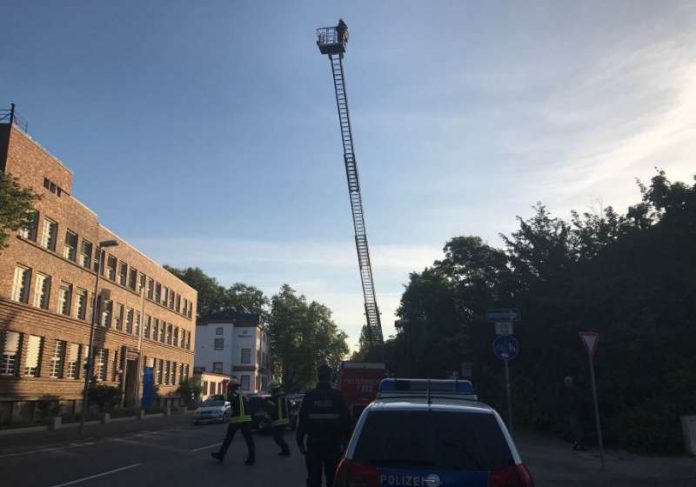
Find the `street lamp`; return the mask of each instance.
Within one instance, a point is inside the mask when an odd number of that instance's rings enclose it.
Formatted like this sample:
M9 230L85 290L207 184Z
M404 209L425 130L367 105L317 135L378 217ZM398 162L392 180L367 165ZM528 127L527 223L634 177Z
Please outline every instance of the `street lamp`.
M98 317L97 313L98 301L98 291L100 275L103 271L104 249L110 247L114 247L119 245L118 241L114 240L106 240L99 243L98 248L98 268L95 283L89 341L87 355L87 366L84 372L85 376L83 392L82 412L80 422L79 432L82 433L83 431L88 408L88 394L89 382L92 374L93 366L93 351L94 333L96 322Z

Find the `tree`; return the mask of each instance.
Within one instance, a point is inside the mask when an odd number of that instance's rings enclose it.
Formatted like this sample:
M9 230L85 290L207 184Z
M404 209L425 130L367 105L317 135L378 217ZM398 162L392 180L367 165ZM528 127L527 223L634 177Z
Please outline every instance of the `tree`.
M237 282L224 291L223 303L224 307L257 314L266 315L269 304L269 300L260 289L243 283Z
M348 354L347 335L336 326L332 319L330 310L325 306L314 301L308 302L305 296L296 294L295 290L285 283L271 301L270 323L268 329L274 373L282 378L286 391L298 391L310 386L315 379L316 368L323 362L337 370L340 361Z
M33 208L33 203L40 197L30 189L21 187L18 183L18 180L4 173L0 172L0 251L7 246L7 239L10 234L22 228L27 228L32 224L35 212Z

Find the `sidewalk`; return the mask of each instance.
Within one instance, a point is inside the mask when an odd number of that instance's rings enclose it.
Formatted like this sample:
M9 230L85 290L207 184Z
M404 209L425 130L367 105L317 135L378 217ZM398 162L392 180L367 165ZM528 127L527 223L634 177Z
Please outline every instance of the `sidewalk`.
M696 457L645 457L614 449L605 450L606 471L602 473L598 449L591 449L585 452L573 452L570 444L553 437L527 432L519 432L514 438L524 462L532 472L536 487L557 486L579 487L592 486L649 486L692 487L696 486Z
M181 424L191 424L191 415L183 414L174 414L170 416L163 415L142 420L119 421L106 424L94 424L86 423L84 432L81 436L77 427L62 428L54 431L45 431L21 433L0 437L0 456L55 446L75 441L88 442L126 433L147 430L154 430L171 427Z

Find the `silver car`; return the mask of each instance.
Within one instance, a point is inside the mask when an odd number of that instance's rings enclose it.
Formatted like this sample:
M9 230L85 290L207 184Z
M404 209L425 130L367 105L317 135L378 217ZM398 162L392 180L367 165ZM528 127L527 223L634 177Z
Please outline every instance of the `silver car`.
M231 414L231 403L228 401L217 399L209 399L204 402L201 405L193 414L194 420L194 424L217 422L223 423L228 421Z

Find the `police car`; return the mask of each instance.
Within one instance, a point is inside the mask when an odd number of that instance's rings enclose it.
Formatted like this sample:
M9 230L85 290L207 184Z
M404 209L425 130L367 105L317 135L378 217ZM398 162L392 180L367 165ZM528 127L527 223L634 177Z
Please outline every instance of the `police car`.
M383 379L378 396L362 413L336 474L335 487L448 487L452 486L491 487L533 487L533 481L530 473L523 464L507 429L496 411L489 406L478 401L471 382L454 380Z

